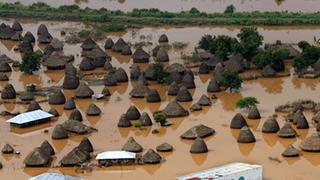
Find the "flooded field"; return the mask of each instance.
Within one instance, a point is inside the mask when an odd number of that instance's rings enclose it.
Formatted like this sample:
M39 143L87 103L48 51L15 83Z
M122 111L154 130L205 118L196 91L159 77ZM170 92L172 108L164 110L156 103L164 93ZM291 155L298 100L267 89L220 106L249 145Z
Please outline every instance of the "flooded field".
M211 12L223 12L228 5L232 4L236 7L237 11L292 11L299 12L297 11L308 12L316 12L319 10L320 6L319 0L244 0L240 1L236 0L231 0L227 1L223 0L161 0L161 2L158 0L96 0L76 0L72 1L58 0L54 1L36 0L22 0L21 2L24 4L31 4L35 2L44 2L48 4L53 6L68 5L76 4L82 7L99 8L103 7L112 10L117 10L130 11L135 8L157 8L161 10L166 11L176 12L184 10L190 10L193 6L202 11ZM4 0L4 2L15 2L18 0Z
M169 127L159 127L155 124L151 127L146 127L141 130L133 127L129 128L119 129L117 125L120 115L126 111L130 105L135 105L142 112L152 113L165 107L174 97L167 96L167 87L153 83L149 87L158 89L162 99L162 103L146 103L145 99L133 99L128 95L135 83L131 82L109 88L112 94L110 98L94 101L102 109L103 115L96 117L85 116L85 110L92 100L76 100L76 104L83 114L84 123L97 128L99 132L93 132L87 136L93 144L95 154L108 150L119 150L131 135L143 146L145 151L150 148L154 148L161 143L166 142L174 146L174 151L169 153L158 153L166 160L159 165L128 166L101 168L96 168L91 172L79 173L73 168L24 168L23 161L26 155L44 140L48 140L56 150L56 157L53 162L53 166L58 165L59 160L72 149L79 144L83 136L73 135L66 140L51 140L51 133L54 126L66 120L71 111L63 110L63 105L51 106L58 110L61 116L55 119L51 123L24 129L12 128L1 116L0 127L0 147L7 143L13 144L15 149L21 152L21 155L1 155L0 159L5 167L0 172L0 179L25 179L47 171L54 172L60 172L84 177L85 180L120 179L173 179L177 176L231 162L238 161L264 165L264 179L280 180L284 179L297 180L315 180L319 178L320 154L303 152L303 156L296 158L284 158L280 155L290 143L297 147L302 140L317 131L313 126L307 130L297 130L299 137L292 139L283 139L274 134L265 134L261 132L262 125L266 118L274 113L274 107L292 100L305 99L319 100L320 94L319 80L301 79L290 77L246 81L239 93L216 92L218 99L211 107L205 107L203 111L191 113L189 117L169 119L175 124ZM152 43L145 49L149 51L155 46L159 36L164 33L169 37L169 43L178 42L188 43L187 47L181 50L170 49L169 54L171 59L170 63L182 61L180 57L182 53L192 51L201 36L205 34L224 34L234 36L239 32L239 27L230 27L218 26L216 27L170 27L160 28L148 27L140 29L131 29L124 33L105 34L115 40L120 36L132 43L144 41ZM236 100L246 96L255 96L260 102L259 107L262 120L247 120L257 140L255 144L237 144L237 137L239 130L233 130L229 128L230 121L236 112L242 112L235 108ZM296 43L302 40L313 42L313 36L320 36L320 27L315 26L309 27L258 27L260 33L264 36L265 42L273 42L280 39L284 42ZM37 75L23 75L16 69L7 75L17 91L23 90L26 84L33 83L43 87L61 85L63 81L64 71L48 71L43 68ZM178 137L188 129L200 123L215 129L216 134L205 139L209 149L209 153L201 154L191 154L189 151L192 140L182 140ZM64 40L60 33L63 29L67 33L87 27L81 23L59 22L39 22L21 21L25 32L30 31L35 35L39 24L46 24L52 36ZM192 90L194 102L198 101L202 94L207 94L206 89L212 74L208 75L200 75L195 77L196 89ZM123 67L128 74L133 61L128 57L110 51L106 52L113 57L111 62L114 67ZM7 55L15 60L21 60L20 55L12 50L17 44L11 41L0 40L0 52ZM77 55L81 54L80 44L73 45L65 44L63 53L75 55L75 66L79 65L81 57ZM0 105L0 110L17 111L23 112L28 106L12 103ZM96 93L100 93L104 86L90 86ZM74 90L64 90L65 96L70 97L74 95ZM46 103L40 103L41 107L45 110L49 110L50 106ZM180 103L188 110L192 103ZM151 130L159 128L160 134L152 134ZM284 120L279 116L278 121L280 126L284 125ZM278 158L281 162L271 161L269 157ZM307 114L307 118L311 124L311 114ZM103 47L104 41L98 41L99 46ZM6 23L11 24L12 20L1 20ZM49 133L43 133L44 129L49 129ZM36 45L35 49L44 48ZM5 83L1 82L1 90Z

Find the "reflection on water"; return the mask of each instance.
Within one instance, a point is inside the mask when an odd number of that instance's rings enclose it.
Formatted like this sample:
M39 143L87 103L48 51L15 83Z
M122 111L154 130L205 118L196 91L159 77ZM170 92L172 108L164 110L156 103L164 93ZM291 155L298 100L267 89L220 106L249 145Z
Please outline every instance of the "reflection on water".
M283 139L274 134L261 134L262 125L266 118L274 113L274 106L299 98L319 99L319 91L318 80L304 80L293 77L280 78L246 81L239 93L231 93L223 92L214 94L219 98L211 107L205 107L202 112L192 113L189 117L169 119L175 124L169 127L159 127L159 125L138 129L133 127L129 128L117 128L117 124L121 114L125 112L130 105L135 105L142 112L152 113L164 108L174 97L168 97L166 93L167 87L151 83L149 87L158 89L163 102L159 103L146 103L144 99L129 99L129 93L136 84L131 82L120 84L116 87L110 87L111 96L105 99L94 101L103 111L102 117L89 117L84 113L90 101L77 99L76 102L83 115L84 123L95 127L99 131L88 135L95 149L95 154L107 150L116 150L121 148L128 138L132 136L147 150L165 142L174 146L174 153L159 153L166 159L161 164L157 165L112 167L108 168L98 168L84 174L79 174L72 168L24 168L23 159L34 147L39 146L42 141L47 140L51 143L57 152L53 165L58 165L59 160L81 141L83 137L72 134L68 140L51 140L52 127L66 120L71 111L65 111L61 105L50 105L41 102L41 106L45 111L53 107L57 109L61 116L50 123L26 129L11 128L1 116L0 129L1 147L6 143L13 143L16 149L21 152L21 156L0 156L1 161L4 165L4 169L0 171L0 179L10 179L14 172L16 179L24 179L48 171L57 171L72 175L84 176L85 180L108 179L172 179L179 175L231 162L237 161L262 164L264 168L264 176L268 179L316 179L320 174L317 167L320 163L320 159L317 154L304 152L302 157L291 159L281 158L281 154L290 143L297 147L301 141L315 131L314 127L308 130L297 130L300 137L292 139ZM230 26L228 27L219 26L215 27L196 27L176 28L172 27L158 28L149 27L136 30L130 30L123 35L124 39L133 43L140 41L142 34L153 44L146 47L149 52L157 43L158 36L163 33L167 34L171 43L177 41L188 43L187 47L182 50L170 50L169 52L172 62L181 62L180 53L192 51L198 40L204 34L226 34L234 36L238 33L239 27ZM240 144L236 143L239 130L230 130L229 125L230 121L236 112L246 113L235 108L235 101L246 96L255 96L261 102L258 106L261 111L262 120L247 120L257 140L255 144ZM305 39L311 42L314 35L320 34L320 27L284 27L280 28L258 27L259 31L265 36L266 41L271 42L279 39L285 42L296 42ZM22 75L16 70L9 74L10 80L15 86L16 90L21 91L27 83L33 82L40 86L61 85L63 78L63 71L47 71L43 68L40 73L31 76ZM209 153L193 155L189 153L192 140L182 140L178 137L188 129L200 123L215 129L217 133L213 136L205 139L209 149ZM188 108L200 98L202 94L207 94L206 88L212 75L195 76L196 89L191 91L194 101L182 103L183 107ZM79 23L41 22L47 24L52 35L61 39L60 31L66 29L82 28L86 26ZM108 51L109 55L114 56L111 62L114 67L122 67L129 73L132 60L128 57L124 57ZM0 41L0 48L1 52L16 60L20 60L21 56L12 50L16 44L8 41ZM25 105L10 103L0 104L0 110L23 111L28 107ZM65 54L81 54L80 44L71 45L65 44ZM36 32L38 22L23 22L24 31ZM273 156L281 159L283 163L275 163L267 158ZM74 95L74 90L64 90L65 96L70 97ZM101 92L103 86L91 86L96 93ZM78 65L82 58L76 56L74 64ZM106 34L115 40L119 37L114 34ZM277 118L281 127L284 123L283 118ZM152 129L159 129L159 134L152 134ZM306 116L309 121L313 115L307 113ZM48 129L50 133L43 133L43 129ZM102 47L103 41L97 43ZM5 83L0 82L2 88ZM35 49L39 48L35 44Z
M193 6L202 11L211 12L223 12L227 6L233 4L236 8L237 11L257 11L255 10L264 11L299 11L308 12L312 11L315 12L319 10L319 0L240 0L227 0L229 1L221 0L73 0L75 1L69 0L70 1L60 0L51 1L43 0L20 0L24 4L31 4L35 2L44 2L52 6L71 5L76 4L83 8L88 7L92 8L99 9L103 7L108 9L115 10L130 11L135 8L157 8L164 11L176 12L190 10ZM5 2L15 2L18 0L2 0Z

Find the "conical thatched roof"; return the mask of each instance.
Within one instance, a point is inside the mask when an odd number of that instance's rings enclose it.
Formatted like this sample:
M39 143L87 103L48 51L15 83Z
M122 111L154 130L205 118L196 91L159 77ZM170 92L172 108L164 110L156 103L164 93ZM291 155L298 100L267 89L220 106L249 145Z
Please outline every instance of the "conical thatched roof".
M190 107L190 111L193 111L191 112L196 111L201 111L203 109L201 105L199 103L195 103Z
M175 81L171 83L168 88L168 95L172 96L176 96L178 93L180 88L179 87L178 85Z
M43 63L42 64L48 68L46 69L57 70L65 69L66 64L67 64L66 60L63 56L57 55L51 55L45 58Z
M3 154L9 154L14 153L15 150L14 149L10 144L5 144L1 151Z
M142 146L137 143L133 137L129 137L129 138L125 144L123 145L122 149L123 151L136 152L142 152L143 149Z
M79 68L81 71L87 71L94 70L95 68L95 67L92 63L92 59L88 58L89 57L84 57L80 63Z
M12 29L15 31L23 31L22 25L17 21L13 21L15 22L12 24Z
M220 92L221 90L219 85L215 78L212 78L209 83L207 88L207 92Z
M121 54L124 55L131 55L132 53L131 49L129 45L125 45L122 49Z
M138 48L133 54L132 56L134 64L135 63L145 63L149 62L150 55L145 51L141 48Z
M50 155L45 154L41 148L39 147L38 147L33 150L33 151L28 154L24 160L24 163L26 167L44 167L49 166L50 162Z
M208 63L202 62L204 63L201 63L199 67L199 72L198 70L199 74L209 74L210 70L210 67L206 64Z
M105 86L102 91L101 93L105 96L111 96L111 93L108 87L106 86Z
M121 67L119 68L115 71L114 76L116 78L117 82L128 82L128 77L126 71L122 68Z
M181 135L180 137L186 139L196 139L198 137L203 138L211 135L215 133L215 130L211 128L201 124L197 125L191 128Z
M155 57L157 56L157 53L161 47L158 45L154 47L151 52L152 52L152 56Z
M268 65L264 67L261 73L263 75L261 76L268 77L274 77L276 75L276 71L269 65Z
M116 86L117 84L117 80L114 74L107 74L104 78L104 85L107 86Z
M168 117L179 117L188 116L189 114L189 112L182 107L177 101L171 101L164 109L162 112Z
M233 72L242 72L244 71L244 67L242 63L243 63L243 58L241 54L233 54L230 59L231 60L226 61L225 65L225 69L226 69Z
M77 68L73 65L74 64L70 62L66 64L65 71L65 75L73 75L73 76L77 75Z
M169 73L177 72L183 74L186 70L186 68L184 67L185 66L179 63L174 63L170 65L167 67L168 74Z
M52 108L47 112L55 116L56 117L60 116L59 112L54 108Z
M173 151L173 149L172 145L171 145L167 143L163 143L159 145L156 147L156 149L157 151L162 152L169 152Z
M48 28L47 29L46 25L42 24L40 24L37 30L37 35L41 35L49 33Z
M168 62L169 60L169 56L166 50L162 48L160 48L157 52L156 56L156 60L160 62Z
M242 143L251 143L256 142L254 134L252 132L248 126L243 126L240 131L238 137L237 142Z
M3 23L0 25L0 39L11 39L11 38L15 33L15 32L10 26Z
M107 60L111 60L111 57L107 55L106 55L105 51L101 49L101 48L97 46L97 47L94 48L87 53L86 56L87 57L90 59L92 59L91 64L95 67L103 67L105 63Z
M161 43L167 43L168 42L168 38L166 34L162 34L159 38L158 42Z
M29 105L27 111L28 112L38 110L42 110L42 109L38 102L34 100L32 100Z
M136 107L132 105L132 106L129 107L126 113L127 118L130 120L137 120L139 119L141 115L139 111Z
M52 132L52 136L51 134L52 139L64 139L68 138L68 133L63 127L61 124L57 124L54 128Z
M25 41L33 43L35 42L35 38L32 33L28 31L24 36L22 40Z
M122 114L120 117L118 124L118 127L128 127L132 126L131 121L127 118L126 114Z
M127 44L122 38L119 38L114 45L113 44L112 50L117 52L121 52L124 46L128 45Z
M22 41L23 39L23 35L22 37L21 32L16 32L11 38L12 41Z
M80 82L80 80L78 76L74 75L65 75L62 87L65 89L75 89L79 86Z
M140 122L142 126L152 126L152 121L149 115L147 114L149 113L143 112L140 117L139 119L139 123Z
M203 94L200 98L197 103L202 106L210 106L211 105L211 101L209 97L207 95Z
M77 109L74 109L69 116L69 120L75 120L80 122L84 120L83 119L81 112Z
M149 149L143 156L142 158L144 163L151 164L155 164L160 163L162 158L161 157L161 156L152 149Z
M129 93L131 97L136 98L144 98L147 94L150 89L147 86L143 85L138 85L132 89L130 93Z
M67 110L71 110L76 108L76 104L74 100L74 97L70 97L72 98L68 98L64 105L64 109Z
M309 127L308 121L307 120L301 110L299 110L295 113L294 117L293 121L295 121L293 122L297 124L296 125L297 129L308 129Z
M279 137L286 138L293 138L297 136L297 134L293 127L289 124L291 123L286 122L277 133Z
M111 71L113 68L112 64L108 61L106 61L104 65L104 69L107 71Z
M66 101L66 99L63 93L60 89L57 89L55 90L49 94L48 103L51 104L64 104Z
M192 101L193 99L191 94L185 86L181 86L181 88L180 88L176 98L177 101L183 102Z
M208 149L206 144L203 139L202 139L198 137L197 137L194 141L191 147L190 152L193 153L204 153L208 152Z
M77 147L64 156L60 162L61 164L61 166L78 166L89 161L90 159L90 154L86 152L81 150Z
M237 113L232 119L231 121L230 128L237 129L241 129L243 126L247 126L247 123L244 117L239 113Z
M219 83L221 82L223 77L222 78L223 71L224 73L224 68L222 64L223 63L219 63L215 66L214 73L213 72L215 80Z
M41 150L42 148L43 153L47 155L48 156L52 156L56 153L55 152L51 144L46 140L45 141L44 140L40 146Z
M186 74L182 79L181 84L182 82L183 87L184 86L188 89L192 89L196 87L194 81L194 77L190 74Z
M93 146L89 139L86 137L84 137L81 141L79 145L78 146L79 149L85 152L89 153L93 152Z
M62 125L64 129L70 132L78 134L85 134L89 132L90 131L90 127L87 126L81 122L80 122L76 120L66 120Z
M138 79L138 83L139 85L143 85L147 86L149 84L148 81L143 74L141 74Z
M260 119L261 118L260 113L257 107L255 106L251 106L249 109L248 115L248 119Z
M33 52L33 44L32 46L31 42L27 41L22 41L18 46L20 52L24 53L27 52Z
M307 151L316 152L320 152L320 138L319 134L315 134L308 137L301 142L300 147L302 150Z
M159 92L155 89L150 89L147 93L147 102L161 102L161 98Z
M280 129L279 125L275 117L271 116L269 117L268 117L266 121L264 123L262 128L262 132L267 133L275 133L279 131Z
M6 62L1 61L0 64L0 72L11 72L12 70L9 64Z
M1 98L4 99L15 99L16 97L16 92L12 84L7 84L4 88L1 93Z
M294 146L290 144L286 149L281 155L285 157L295 157L300 156L300 154L299 150L297 150Z
M101 111L99 107L93 103L91 103L86 111L86 114L90 116L97 116L101 114Z
M94 93L92 89L85 83L82 82L78 87L75 92L75 96L78 98L91 98L91 97Z
M142 72L139 65L138 64L134 64L133 66L132 64L132 67L130 71L130 79L133 80L138 80L138 79L142 73Z
M107 38L104 46L105 49L111 49L113 47L114 43L112 39L111 38Z
M97 46L96 42L91 38L89 37L86 39L85 39L81 46L82 49L86 51L87 51L91 50Z

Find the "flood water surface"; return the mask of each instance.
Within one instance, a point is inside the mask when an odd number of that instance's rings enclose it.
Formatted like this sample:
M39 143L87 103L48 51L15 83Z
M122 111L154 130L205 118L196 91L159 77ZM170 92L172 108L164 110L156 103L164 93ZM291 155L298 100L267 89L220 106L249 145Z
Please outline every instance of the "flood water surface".
M263 165L264 179L280 180L284 179L315 180L319 177L320 154L303 152L303 156L289 159L281 157L281 154L290 143L298 147L301 141L316 131L313 125L309 130L297 130L300 136L295 139L281 139L275 134L265 134L261 132L262 125L266 118L274 113L274 106L298 99L306 99L319 100L319 80L304 80L293 77L282 77L284 78L262 79L245 82L239 94L223 92L214 94L219 98L211 107L205 107L203 111L192 113L188 117L170 119L174 124L169 127L160 127L155 124L151 127L139 129L133 127L129 128L119 129L117 125L120 115L126 111L130 105L135 105L142 112L152 113L164 108L173 97L166 96L167 86L151 83L150 87L159 90L162 99L162 103L146 103L145 99L133 99L128 95L135 83L123 83L118 86L109 88L113 96L106 99L93 101L102 109L103 113L100 117L89 117L85 115L85 110L93 100L76 100L76 104L83 114L85 124L95 127L99 131L87 135L94 147L94 154L109 150L119 150L131 135L144 148L144 152L164 142L171 144L174 148L174 152L166 153L158 153L165 159L161 164L155 165L120 166L104 168L95 168L91 171L81 173L72 168L24 168L23 161L26 155L43 141L47 139L57 152L52 166L58 165L61 158L79 143L84 136L73 135L66 140L51 140L51 133L54 126L65 121L71 112L63 109L63 105L52 106L58 110L61 115L50 123L26 129L13 128L4 120L8 119L1 117L0 126L0 148L7 143L13 144L16 150L20 151L22 155L1 155L0 159L4 166L0 173L0 179L25 179L47 171L63 173L80 176L86 180L119 179L173 179L177 176L233 162L243 162ZM153 43L145 48L149 51L154 47L159 36L163 33L167 34L171 43L176 41L188 43L187 47L181 50L170 49L169 54L173 62L181 62L181 53L192 51L200 37L204 34L225 34L235 36L239 30L239 27L214 27L158 28L146 27L148 28L130 30L120 35L126 40L132 43L144 40ZM257 140L255 144L237 144L237 138L239 130L233 130L229 128L230 121L236 112L246 112L236 109L235 104L237 100L246 96L255 96L260 102L259 107L262 120L247 120ZM287 42L296 43L301 40L312 42L314 35L320 35L320 28L316 27L311 28L287 27L276 29L259 27L259 31L264 35L266 42L273 42L278 39ZM22 75L17 69L8 74L10 81L15 87L17 91L21 91L27 83L33 83L45 87L62 84L64 71L48 71L43 68L37 75ZM216 135L205 138L209 151L205 154L193 154L189 152L192 140L182 140L178 137L190 128L199 124L203 124L215 129ZM81 28L86 26L80 23L40 22L22 22L25 31L30 31L35 34L39 23L45 23L53 36L63 40L60 31L65 29L67 33L72 32L74 27ZM212 75L202 75L194 77L197 88L191 91L193 95L193 102L197 102L203 93L212 96L205 91ZM107 51L113 58L111 62L114 67L122 67L129 73L132 63L131 59L113 52ZM1 52L16 60L20 60L20 55L14 52L13 49L16 43L1 40L0 47ZM64 53L76 55L74 66L78 66L81 59L77 54L81 53L80 44L72 45L65 44ZM27 106L13 103L5 103L0 106L0 110L17 111L23 112ZM90 86L96 93L100 93L104 86ZM74 90L64 90L65 96L70 97L74 95ZM45 110L49 110L51 106L45 103L40 103L41 107ZM188 110L192 103L180 103ZM285 122L280 115L278 120L281 127ZM111 38L117 39L120 34L108 34ZM159 134L151 134L152 129L159 129ZM311 115L307 114L307 118L311 125ZM280 159L280 163L269 158ZM43 133L46 128L50 133ZM97 43L102 47L103 41ZM5 83L1 82L1 90Z
M75 1L69 0L70 1L62 0L49 1L43 0L22 0L21 3L26 4L31 4L35 2L44 2L52 6L71 5L76 4L83 8L88 7L92 8L99 9L103 7L112 10L132 11L135 8L141 9L142 8L157 8L163 11L177 12L190 10L193 6L201 11L210 12L222 12L231 4L235 6L237 11L292 11L296 12L300 11L305 12L316 12L319 10L320 6L319 0L240 0L242 1L236 0L172 0L73 0ZM4 2L15 2L18 0L4 0Z

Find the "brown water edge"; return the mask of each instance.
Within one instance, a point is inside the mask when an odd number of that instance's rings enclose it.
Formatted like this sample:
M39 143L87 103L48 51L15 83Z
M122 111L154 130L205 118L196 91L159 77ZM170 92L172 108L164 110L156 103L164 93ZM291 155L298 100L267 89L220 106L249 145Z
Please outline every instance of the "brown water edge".
M86 117L84 112L91 100L76 100L78 107L83 113L85 119L84 123L95 127L99 131L88 135L95 149L95 154L107 150L115 150L120 149L129 136L133 136L145 149L154 148L163 142L167 142L173 145L175 149L173 153L159 153L166 160L159 165L129 166L102 168L96 168L91 172L77 173L74 168L24 168L23 159L33 148L40 145L43 140L48 140L54 147L57 153L52 165L57 165L59 160L82 140L82 136L74 135L67 140L51 140L51 132L54 125L63 122L69 115L71 111L64 111L61 105L55 106L62 116L55 119L50 123L35 127L24 129L11 128L2 117L0 121L0 147L7 143L13 144L17 150L21 152L20 156L0 156L4 167L0 172L0 179L24 179L48 171L53 171L82 176L86 179L172 179L180 175L236 161L263 164L265 179L318 179L320 174L318 170L320 163L320 154L304 152L302 157L290 159L284 158L280 155L289 144L299 145L302 139L315 132L314 126L308 130L297 130L301 137L294 139L282 139L273 134L264 134L260 132L264 119L274 113L274 107L279 104L298 99L306 99L319 100L319 90L318 79L312 80L305 80L292 77L261 79L252 81L248 81L244 83L240 93L217 93L218 101L211 107L206 107L202 112L192 113L189 117L169 119L175 124L166 128L155 126L139 130L135 128L121 129L117 128L118 119L127 109L131 104L136 105L141 112L151 113L165 107L169 100L174 98L166 95L166 87L152 83L149 87L158 89L163 100L161 103L147 103L142 99L129 99L129 93L134 83L123 83L116 87L111 87L112 97L94 102L104 111L100 117ZM149 41L153 42L153 46L147 47L148 51L154 46L160 34L166 33L171 42L177 41L188 42L188 47L183 50L175 52L171 49L170 56L173 62L181 62L179 53L183 51L191 51L200 37L206 33L235 35L239 30L233 26L229 29L219 26L202 28L193 27L183 28L145 28L137 30L130 30L123 35L124 39L133 42L141 41L141 35L145 35ZM235 108L235 101L246 96L256 96L260 102L259 109L261 110L262 120L247 120L252 128L257 140L256 144L239 144L235 141L239 131L229 129L229 123L234 114L240 111ZM205 139L209 148L209 153L198 155L189 154L190 145L192 141L182 140L178 137L185 131L199 122L215 129L217 134ZM16 70L8 74L10 78L10 83L14 84L17 90L22 90L25 84L32 82L40 86L61 85L63 78L63 71L47 71L43 69L38 74L30 76L22 75ZM264 35L267 42L272 42L277 39L287 42L297 42L305 38L311 42L313 35L319 34L319 29L297 29L293 28L281 29L258 29ZM46 23L53 36L62 39L59 31L67 29L67 33L75 29L85 27L80 23L54 22L40 21L42 22L23 22L24 29L35 34L39 23ZM196 89L192 91L195 103L202 94L206 94L206 88L211 75L196 76ZM132 62L129 58L108 51L108 54L113 56L112 64L117 67L121 66L128 72ZM20 56L12 51L14 43L7 41L1 41L0 51L15 59L20 60ZM26 110L26 105L2 104L0 110L21 111ZM65 54L81 54L80 45L66 45L64 50ZM101 92L103 86L91 86L95 92ZM269 160L269 156L278 158L283 162L279 163ZM151 134L151 129L160 128L160 134ZM47 110L51 107L46 103L41 103L42 108ZM75 92L69 90L64 92L68 98ZM185 108L189 108L192 103L181 103ZM75 65L79 64L81 58L76 56ZM311 114L307 114L307 119L311 122ZM279 121L281 126L284 122L280 116ZM115 40L118 34L110 34ZM42 131L46 129L50 131L46 134ZM101 46L104 42L98 42ZM0 83L2 89L4 83Z
M240 1L236 0L227 0L229 1L221 0L160 0L107 0L109 1L101 0L71 0L67 1L63 0L48 1L44 0L23 0L19 2L21 2L28 5L37 2L44 2L52 6L71 5L76 4L83 8L87 7L94 8L98 9L102 7L112 10L132 11L135 8L157 8L164 11L176 12L184 10L190 10L193 6L202 11L209 12L223 12L229 4L233 4L236 8L237 11L292 11L296 12L300 11L305 12L317 12L320 6L318 0L244 0ZM18 0L4 0L4 2L15 2Z

